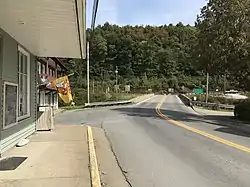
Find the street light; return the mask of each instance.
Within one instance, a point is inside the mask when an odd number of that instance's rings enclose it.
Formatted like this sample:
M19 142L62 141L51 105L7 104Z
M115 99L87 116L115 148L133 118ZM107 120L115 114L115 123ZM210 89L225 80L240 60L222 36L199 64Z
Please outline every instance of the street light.
M87 42L87 105L91 104L90 103L90 90L89 86L90 88L89 83L89 78L90 80L89 75L89 57L90 59L89 54L89 42Z
M116 65L115 75L116 73L116 86L118 83L117 75L118 73L118 67Z
M208 69L205 71L207 71L206 74L206 93L205 102L207 103L208 102L209 90L209 76ZM198 54L198 58L201 58L201 54ZM211 44L207 45L210 47L208 48L211 48Z
M208 69L207 67L206 80L206 101L205 99L206 103L208 102L209 92L209 74ZM213 46L210 44L207 46L210 48ZM212 60L212 57L211 59L212 55L210 55L210 60Z
M87 49L87 60L86 58L87 62L87 103L85 103L85 105L89 105L90 103L90 91L89 86L90 88L89 83L89 69L90 71L89 64L89 43L88 41L86 45ZM94 0L93 7L92 17L91 24L91 34L90 32L91 36L90 37L92 36L95 26L96 17L98 8L99 0ZM85 32L86 36L87 34L87 29ZM86 19L85 20L86 22Z

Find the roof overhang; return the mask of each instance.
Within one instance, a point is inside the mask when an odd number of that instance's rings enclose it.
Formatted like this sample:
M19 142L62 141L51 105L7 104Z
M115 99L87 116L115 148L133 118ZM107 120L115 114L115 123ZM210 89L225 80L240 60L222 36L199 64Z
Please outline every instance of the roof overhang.
M51 57L74 58L86 58L86 0L0 0L0 27L11 36L20 44L33 54L40 57Z

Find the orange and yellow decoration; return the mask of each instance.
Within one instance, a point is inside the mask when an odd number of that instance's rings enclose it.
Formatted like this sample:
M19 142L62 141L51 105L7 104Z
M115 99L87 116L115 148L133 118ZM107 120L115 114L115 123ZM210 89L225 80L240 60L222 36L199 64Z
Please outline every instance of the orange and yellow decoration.
M60 77L52 81L51 83L53 86L51 87L55 87L57 89L59 96L63 101L63 102L68 104L72 102L73 100L73 99L70 86L68 76L62 76L64 77Z

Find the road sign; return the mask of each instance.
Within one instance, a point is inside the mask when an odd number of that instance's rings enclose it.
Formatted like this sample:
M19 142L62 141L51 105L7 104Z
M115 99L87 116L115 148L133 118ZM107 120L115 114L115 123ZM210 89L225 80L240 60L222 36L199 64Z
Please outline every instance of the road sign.
M126 92L130 92L130 85L125 85L125 90Z
M192 92L192 93L197 94L203 94L204 92L205 91L201 88L195 88L197 89L193 89Z
M168 88L168 92L171 93L175 92L174 91L174 88Z

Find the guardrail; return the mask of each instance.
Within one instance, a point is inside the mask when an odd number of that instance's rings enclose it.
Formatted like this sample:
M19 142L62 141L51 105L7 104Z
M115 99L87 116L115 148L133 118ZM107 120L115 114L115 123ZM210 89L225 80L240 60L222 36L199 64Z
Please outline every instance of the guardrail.
M95 102L87 104L85 104L85 107L90 107L88 108L95 107L111 106L118 105L123 105L136 103L144 100L153 96L155 95L153 94L147 94L145 95L139 96L135 98L128 100L118 101L102 102Z
M201 106L206 107L217 108L230 110L234 110L235 106L233 105L223 104L213 103L209 103L198 101L193 101L189 98L186 96L182 94L177 95L179 96L179 97L185 105L190 106Z
M191 101L191 103L195 106L212 107L211 108L215 107L215 108L217 107L223 109L234 110L235 106L234 105L222 104L213 103L209 103L198 101Z

